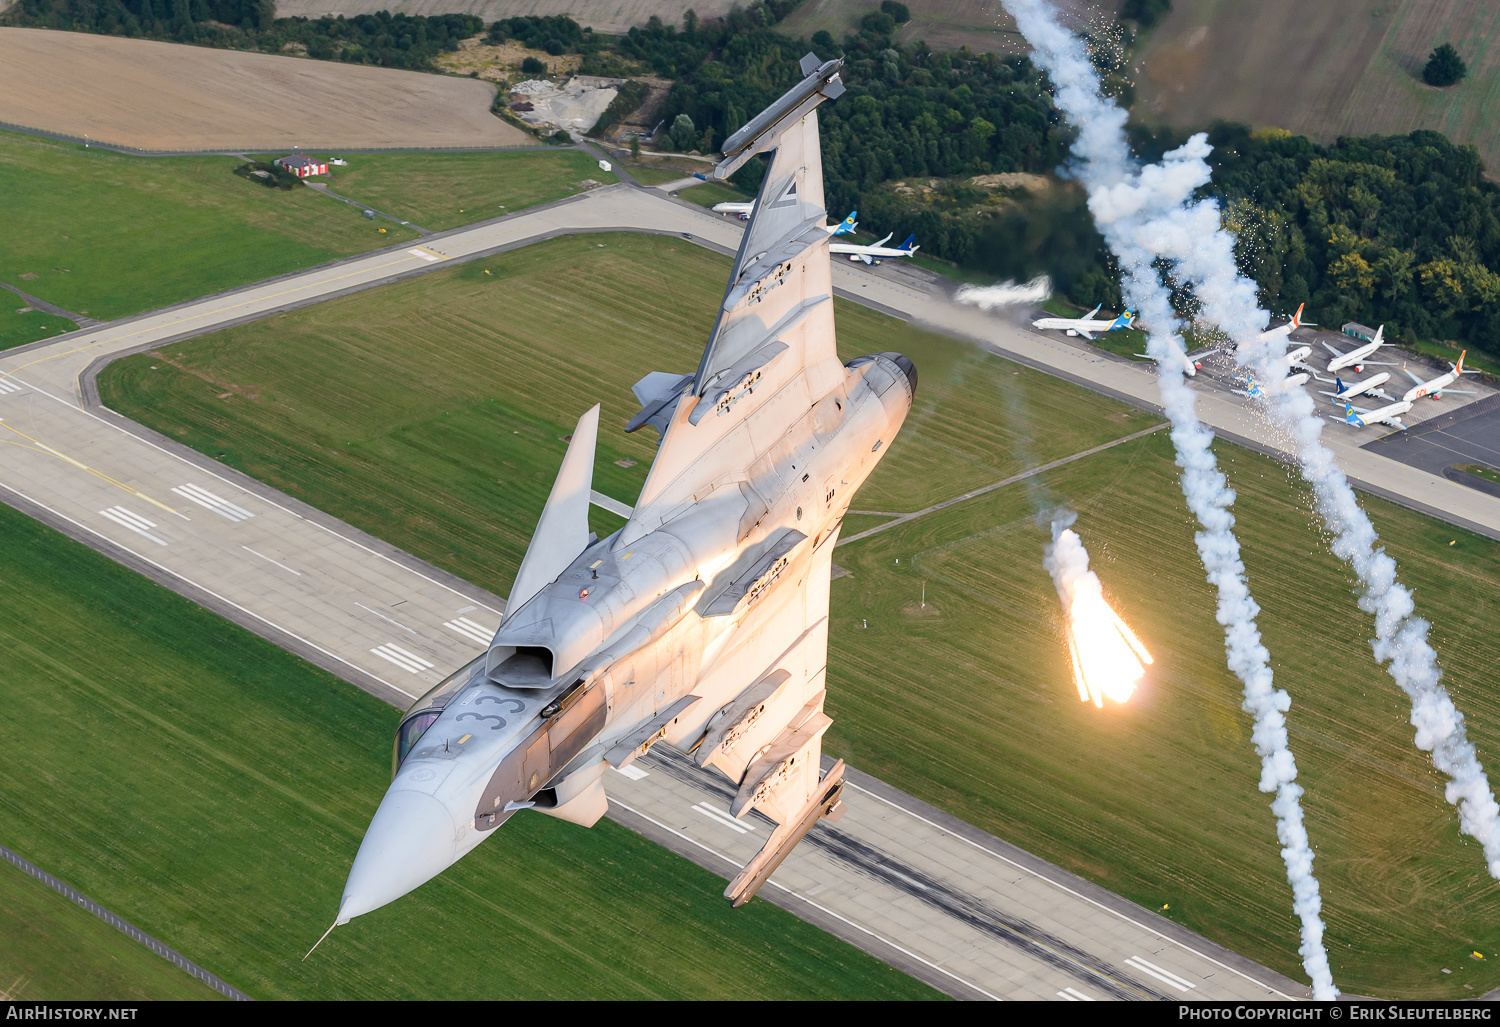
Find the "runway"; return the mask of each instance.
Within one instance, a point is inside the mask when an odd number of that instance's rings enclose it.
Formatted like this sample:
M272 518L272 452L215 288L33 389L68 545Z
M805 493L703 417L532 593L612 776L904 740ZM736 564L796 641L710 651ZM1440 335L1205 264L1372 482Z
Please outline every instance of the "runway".
M681 233L722 251L736 247L741 227L650 191L617 185L509 218L426 238L421 245L377 253L0 354L0 498L401 707L481 652L503 609L502 600L99 407L91 376L110 358L567 232L625 230ZM853 774L847 814L838 824L820 824L760 894L958 998L1159 999L1304 997L1307 989L862 774ZM731 822L724 814L728 785L667 752L652 752L633 774L609 773L614 818L726 877L760 847L766 822ZM1150 407L1157 387L1149 370L1040 336L937 295L918 276L900 277L835 265L840 293L952 334L972 338L1023 361ZM1500 531L1500 501L1435 477L1442 489L1427 491L1426 473L1340 443L1352 475ZM1205 419L1254 444L1277 449L1277 440L1230 397L1202 391Z

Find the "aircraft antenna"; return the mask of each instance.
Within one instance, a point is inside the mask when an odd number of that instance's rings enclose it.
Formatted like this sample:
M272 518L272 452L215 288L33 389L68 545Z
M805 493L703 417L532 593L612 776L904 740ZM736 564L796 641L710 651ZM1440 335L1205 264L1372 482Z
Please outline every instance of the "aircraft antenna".
M333 929L337 926L337 921L334 924L330 926L303 958L304 962L312 953L331 933Z

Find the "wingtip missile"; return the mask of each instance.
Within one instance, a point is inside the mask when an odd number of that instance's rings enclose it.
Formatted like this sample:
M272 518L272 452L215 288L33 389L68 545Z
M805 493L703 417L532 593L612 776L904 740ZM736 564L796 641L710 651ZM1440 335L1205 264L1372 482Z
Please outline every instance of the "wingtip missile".
M799 64L806 77L725 141L722 150L724 158L713 170L712 177L721 181L733 174L752 156L769 148L787 127L805 115L825 99L835 99L846 90L838 74L843 64L843 58L820 62L815 53L808 53Z

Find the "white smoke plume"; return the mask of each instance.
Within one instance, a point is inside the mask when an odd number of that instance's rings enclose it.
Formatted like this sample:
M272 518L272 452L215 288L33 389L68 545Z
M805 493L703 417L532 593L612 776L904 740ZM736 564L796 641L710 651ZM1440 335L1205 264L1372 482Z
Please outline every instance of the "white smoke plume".
M1295 763L1289 747L1284 716L1291 703L1285 691L1276 688L1256 622L1259 609L1250 594L1229 508L1235 499L1211 452L1212 433L1197 419L1195 398L1180 373L1185 354L1169 295L1153 265L1157 253L1141 242L1141 226L1190 195L1197 171L1188 160L1172 160L1137 170L1124 137L1126 113L1100 93L1099 82L1081 41L1057 25L1051 8L1038 0L1002 0L1054 84L1055 104L1079 130L1072 151L1079 160L1075 172L1090 194L1090 206L1101 231L1120 262L1125 298L1148 327L1148 353L1157 360L1163 405L1170 419L1184 496L1203 529L1194 537L1209 580L1218 590L1217 618L1224 629L1229 667L1243 683L1245 709L1254 717L1253 742L1262 762L1261 791L1276 792L1272 805L1296 912L1301 920L1300 954L1319 1000L1337 997L1324 947L1320 892L1312 870L1313 856L1302 818Z
M1023 284L1008 281L991 286L963 285L955 295L956 302L974 305L987 312L996 309L1021 304L1034 304L1046 301L1052 292L1052 283L1046 274L1038 276Z
M1222 229L1217 202L1203 199L1195 203L1163 204L1161 212L1136 230L1139 244L1175 261L1181 277L1193 283L1205 316L1238 342L1237 362L1252 369L1268 395L1270 412L1294 439L1301 472L1313 488L1317 512L1333 536L1332 551L1351 566L1360 581L1360 608L1375 617L1376 638L1371 641L1375 655L1410 699L1416 746L1432 753L1433 765L1449 777L1444 796L1458 809L1461 830L1481 843L1490 875L1500 880L1500 809L1473 745L1467 739L1464 719L1441 682L1442 673L1428 638L1430 624L1416 615L1411 591L1397 581L1396 563L1378 544L1378 535L1331 452L1320 439L1324 423L1311 396L1302 388L1285 386L1288 332L1260 332L1270 317L1259 305L1255 283L1240 274L1234 259L1232 235ZM1184 168L1184 180L1208 181L1207 140L1200 134L1166 158Z

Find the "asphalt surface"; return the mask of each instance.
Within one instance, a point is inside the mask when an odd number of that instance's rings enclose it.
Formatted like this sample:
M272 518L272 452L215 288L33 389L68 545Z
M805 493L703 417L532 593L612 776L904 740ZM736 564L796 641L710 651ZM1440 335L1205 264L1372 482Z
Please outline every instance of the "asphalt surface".
M623 230L677 234L724 253L737 246L741 226L652 191L616 185L499 220L427 237L420 245L387 250L0 354L0 499L401 707L482 651L504 608L502 600L100 407L93 381L100 367L116 357L563 234ZM1306 989L883 784L855 772L843 820L818 826L760 894L958 998L1265 998L1306 996ZM924 275L886 265L870 270L838 264L834 284L842 296L992 348L1016 360L1154 410L1155 376L1142 366L1031 332L1005 319L955 304ZM728 824L725 784L663 751L638 762L645 776L610 773L612 817L728 878L759 846L766 825ZM1414 505L1437 504L1443 515L1500 535L1500 501L1333 438L1330 442L1352 476ZM1205 384L1200 390L1200 414L1223 433L1270 452L1281 443L1235 396Z
M1390 434L1367 444L1364 448L1385 458L1398 461L1428 472L1441 473L1453 465L1477 464L1500 469L1500 395L1488 397L1453 411L1412 426L1407 432Z

